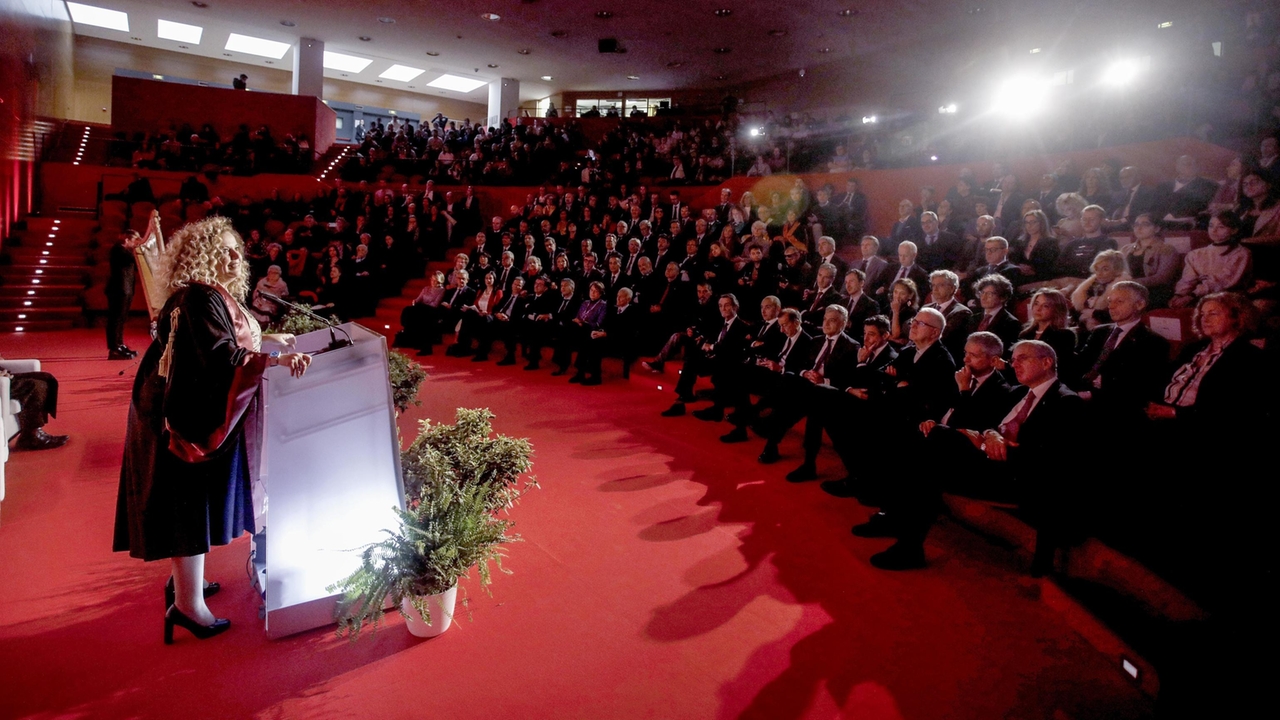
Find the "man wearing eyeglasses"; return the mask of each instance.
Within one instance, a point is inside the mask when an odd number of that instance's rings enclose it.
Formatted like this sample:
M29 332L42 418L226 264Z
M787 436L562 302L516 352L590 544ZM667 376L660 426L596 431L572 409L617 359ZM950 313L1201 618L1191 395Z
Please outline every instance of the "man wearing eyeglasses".
M981 331L991 332L998 336L1008 349L1012 346L1021 331L1021 326L1017 319L1007 308L1007 303L1011 301L1014 293L1014 287L1007 277L997 274L982 276L975 284L974 288L978 309L969 320L966 335Z

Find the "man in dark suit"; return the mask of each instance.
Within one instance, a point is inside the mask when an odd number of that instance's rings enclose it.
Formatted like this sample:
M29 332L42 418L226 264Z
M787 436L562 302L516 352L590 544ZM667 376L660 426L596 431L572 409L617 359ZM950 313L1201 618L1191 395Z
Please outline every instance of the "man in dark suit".
M693 347L686 353L685 364L675 388L677 399L673 405L661 414L665 417L674 417L685 414L685 404L695 401L693 388L699 376L710 375L719 371L721 367L741 362L745 356L750 325L738 315L739 305L737 298L730 292L719 297L718 307L722 322L714 326L704 328L704 332L694 339Z
M665 274L667 264L673 262L678 264L679 260L670 249L671 240L669 236L665 234L657 235L656 246L652 254L653 265L655 273Z
M844 293L839 302L848 310L848 326L856 330L862 328L865 320L873 315L879 314L880 310L878 303L864 290L866 277L862 270L853 267L845 273L844 280Z
M666 321L660 326L674 328L653 360L641 363L643 368L655 373L663 373L666 360L682 351L686 356L695 348L696 339L720 325L720 315L718 304L712 301L714 294L710 284L704 281L694 284L695 302L687 303L676 294L676 289L690 286L688 282L680 280L678 272L673 279L669 264L666 284L658 305L661 309L660 313L654 313L651 306L651 317L655 314ZM674 311L669 313L668 306Z
M1130 228L1133 219L1139 215L1153 211L1157 200L1156 191L1154 187L1142 183L1140 172L1136 166L1127 166L1118 171L1121 189L1113 195L1112 204L1113 210L1105 225L1108 230L1121 230Z
M1218 189L1218 185L1214 182L1198 175L1198 163L1194 157L1185 154L1177 159L1175 167L1175 179L1160 184L1156 190L1155 208L1164 222L1180 224L1184 226L1197 222L1197 217L1207 209Z
M728 188L722 188L720 192L720 197L719 202L715 207L716 220L722 226L728 222L730 212L734 206L731 200L732 191Z
M840 304L832 304L825 309L821 326L822 334L810 344L810 358L797 375L789 377L779 389L777 401L771 414L763 428L767 443L759 459L766 464L774 462L779 458L778 445L788 430L805 417L819 399L818 392L829 389L842 391L846 388L857 362L859 343L844 333L847 323L847 311ZM788 480L796 482L816 478L816 471L808 472L796 471L788 475ZM799 470L813 469L806 464Z
M506 251L501 254L499 267L494 270L496 277L495 286L503 292L504 296L509 295L512 283L520 276L520 271L516 265L514 252Z
M453 275L454 286L447 289L442 297L435 314L435 327L431 329L425 346L419 354L431 354L431 345L438 341L442 334L452 332L457 325L462 316L462 308L472 303L475 298L475 290L468 285L469 277L465 270L454 270Z
M890 266L887 272L882 274L882 285L873 289L874 295L881 300L882 307L887 308L892 296L891 289L894 282L904 279L909 279L914 282L918 291L922 292L928 285L928 272L916 262L917 254L917 246L912 241L903 241L898 248L898 262Z
M1015 316L1007 309L1007 304L1013 299L1014 287L1004 275L984 275L976 281L974 287L975 298L980 312L975 312L968 322L966 336L981 331L992 332L1000 338L1007 348L1012 347L1021 331L1021 325Z
M1056 355L1048 344L1032 340L1019 342L1012 352L1012 365L1022 390L1015 393L1016 402L996 427L983 430L967 429L957 439L929 443L925 462L932 466L949 468L947 490L958 490L988 498L1017 501L1038 532L1031 573L1038 577L1053 571L1055 551L1062 543L1066 517L1071 505L1067 490L1080 454L1074 444L1084 421L1083 400L1056 378ZM904 570L925 567L923 543L933 520L932 513L919 512L916 523L895 527L888 520L879 528L864 528L858 535L895 536L900 540L887 550L871 557L871 564L885 570ZM967 478L978 479L977 487L955 488Z
M828 235L823 235L818 239L816 257L809 258L810 264L818 268L824 263L833 265L836 270L834 277L842 278L847 269L847 263L836 254L836 241Z
M1003 275L1016 287L1022 284L1023 280L1020 268L1007 259L1009 244L1005 238L996 236L986 239L983 244L983 252L985 260L985 264L975 269L972 276L976 278L980 278L994 274Z
M581 258L581 268L573 276L576 291L580 299L584 298L592 282L604 282L604 275L597 267L597 257L594 252L588 252Z
M1001 228L1008 228L1021 217L1021 209L1025 198L1018 190L1018 182L1016 176L1008 174L1000 178L998 190L994 190L991 203L992 211L992 217L1001 220Z
M865 194L860 192L859 183L856 178L851 177L846 180L846 187L845 192L836 198L835 202L840 212L844 227L844 239L849 242L859 239L866 231L868 202Z
M963 246L962 240L956 235L940 227L937 215L932 212L923 212L920 219L923 236L918 251L918 256L915 261L927 271L942 269L952 269L960 263ZM920 286L922 293L924 286Z
M782 337L775 351L768 350L768 344L753 348L754 358L749 358L736 376L731 376L722 389L725 398L723 404L737 409L726 418L734 425L734 430L720 438L725 443L746 442L749 438L745 429L756 420L760 410L774 405L786 377L796 375L809 360L809 349L813 338L802 327L799 311L794 308L784 308L778 315L776 324ZM760 402L754 406L750 404L749 393L760 395Z
M782 306L776 296L767 296L760 301L761 322L752 326L746 338L747 344L746 353L741 363L720 365L711 377L714 388L712 406L693 412L694 417L710 421L721 421L725 407L733 407L741 410L748 400L744 375L756 367L755 362L762 358L775 358L787 338L779 321Z
M826 307L840 302L839 292L833 284L838 271L835 265L824 264L818 267L815 287L807 289L803 294L799 306L802 311L802 321L808 329L814 329L822 324Z
M581 303L575 294L575 281L569 278L561 280L559 297L546 293L548 300L541 304L536 302L526 315L526 322L522 337L528 361L525 370L535 370L539 368L543 346L557 342L569 330L571 322L576 316Z
M1080 357L1080 367L1085 369L1077 390L1090 404L1093 417L1118 430L1130 424L1143 422L1147 404L1158 398L1163 386L1164 369L1168 364L1169 342L1142 323L1142 313L1146 309L1149 296L1148 288L1131 280L1115 283L1108 296L1108 308L1113 322L1098 326L1089 336Z
M496 364L503 365L515 365L515 333L520 315L528 303L528 297L524 292L524 277L517 276L506 291L500 305L490 314L469 313L466 321L477 325L471 335L479 340L473 361L480 362L487 360L494 341L501 338L506 350L504 357Z
M813 287L816 277L816 272L806 260L803 251L791 245L784 252L784 263L780 269L778 279L778 296L785 307L799 307L802 302L805 291Z
M842 236L844 232L841 221L841 214L838 207L832 200L830 186L825 186L817 191L817 202L809 208L809 222L818 226L823 234L836 238Z
M931 302L923 306L937 310L942 314L946 322L941 341L955 359L962 356L966 338L969 321L973 313L970 309L956 299L959 283L958 275L949 270L938 270L929 275Z
M861 270L865 273L864 287L867 291L872 293L884 283L884 279L890 270L890 263L880 256L880 240L871 234L861 237L859 247L862 258L851 266Z
M611 303L616 301L617 291L623 287L632 287L632 280L622 268L622 257L617 253L610 253L606 261L608 269L604 276L603 281L605 288L605 298Z
M601 362L604 355L609 354L623 358L623 377L629 376L628 368L635 353L635 345L639 316L638 307L632 303L633 291L626 286L617 288L615 306L610 309L601 327L590 332L586 340L581 344L576 362L578 371L582 374L581 385L592 386L601 384Z

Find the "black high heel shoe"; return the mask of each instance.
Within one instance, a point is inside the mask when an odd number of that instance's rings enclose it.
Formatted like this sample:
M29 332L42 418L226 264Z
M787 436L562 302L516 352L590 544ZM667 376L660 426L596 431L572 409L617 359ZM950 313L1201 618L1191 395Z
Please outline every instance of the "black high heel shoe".
M166 608L175 604L175 587L172 575L167 582L165 588L165 604ZM220 591L221 587L219 583L215 581L210 583L203 588L203 596L206 600Z
M183 627L194 635L198 639L202 640L211 638L228 630L231 624L229 619L219 618L211 625L201 625L184 614L175 606L170 606L167 610L165 616L164 643L168 645L173 644L173 631L175 625Z

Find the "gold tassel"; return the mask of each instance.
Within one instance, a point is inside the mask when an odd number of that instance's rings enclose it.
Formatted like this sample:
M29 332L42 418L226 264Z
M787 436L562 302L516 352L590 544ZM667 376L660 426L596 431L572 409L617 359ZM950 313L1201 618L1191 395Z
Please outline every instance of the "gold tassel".
M158 373L160 377L168 378L173 356L174 342L178 320L180 315L180 308L174 308L171 313L171 325L168 335L165 349L158 363Z

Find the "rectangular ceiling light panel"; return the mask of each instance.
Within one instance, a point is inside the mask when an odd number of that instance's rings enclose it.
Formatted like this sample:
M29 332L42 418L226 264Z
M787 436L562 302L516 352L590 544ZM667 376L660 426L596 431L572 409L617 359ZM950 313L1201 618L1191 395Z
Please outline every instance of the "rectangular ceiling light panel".
M426 84L432 87L466 93L473 91L477 88L487 84L486 81L469 78L449 74L445 74Z
M203 29L198 26L158 19L157 33L159 38L177 41L194 45L200 45Z
M292 46L288 43L280 42L233 33L231 33L224 49L234 52L238 52L276 59L282 59Z
M323 64L324 68L329 69L352 73L360 73L373 61L370 59L363 58L325 50L324 55Z
M67 7L74 23L127 32L129 28L127 13L73 2L66 2Z
M381 78L406 82L411 81L426 70L395 64L378 76Z

